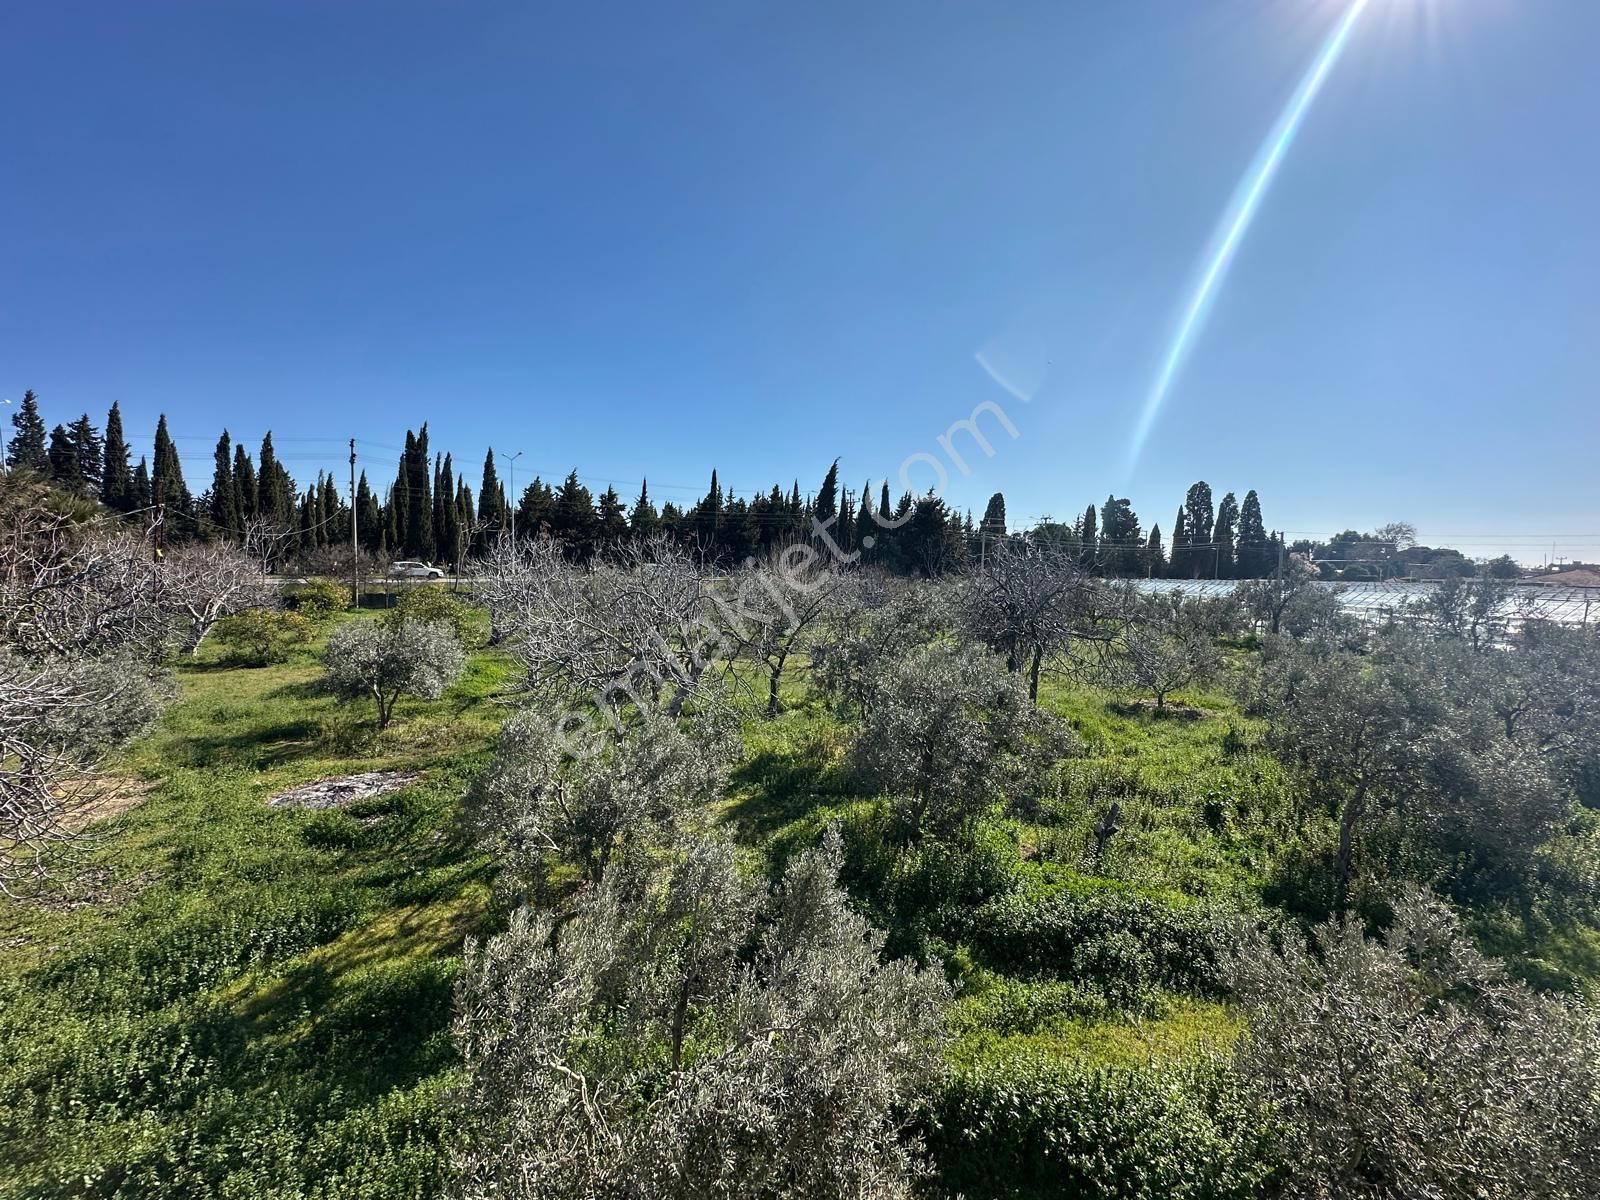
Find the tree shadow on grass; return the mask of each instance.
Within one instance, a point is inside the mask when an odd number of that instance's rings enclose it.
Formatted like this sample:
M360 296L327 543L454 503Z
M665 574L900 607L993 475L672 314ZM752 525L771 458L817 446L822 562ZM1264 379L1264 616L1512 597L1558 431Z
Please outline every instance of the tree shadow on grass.
M734 797L725 810L724 819L741 839L760 840L802 817L822 803L850 794L847 767L837 759L834 749L824 739L812 737L791 749L764 749L746 761L729 776Z

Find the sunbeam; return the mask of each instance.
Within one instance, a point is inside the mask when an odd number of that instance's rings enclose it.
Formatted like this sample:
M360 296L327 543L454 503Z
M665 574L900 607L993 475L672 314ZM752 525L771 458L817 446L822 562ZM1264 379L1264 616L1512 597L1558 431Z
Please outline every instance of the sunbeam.
M1247 229L1310 106L1341 53L1368 0L1354 0L1328 38L1255 157L1218 224L1206 264L1184 312L1137 423L1129 453L1130 465L1136 462L1171 387Z

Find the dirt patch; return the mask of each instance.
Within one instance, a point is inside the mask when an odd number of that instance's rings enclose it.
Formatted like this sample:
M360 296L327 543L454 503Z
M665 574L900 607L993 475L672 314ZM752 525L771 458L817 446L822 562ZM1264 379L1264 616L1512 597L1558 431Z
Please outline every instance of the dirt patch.
M157 781L119 776L91 776L80 779L71 785L72 799L69 808L62 816L61 823L69 831L78 831L93 823L109 819L133 808L144 801L157 785Z
M394 792L417 781L421 776L416 772L372 771L312 783L280 793L268 799L268 806L276 808L292 807L317 810L345 807L353 803Z
M51 881L33 897L39 907L53 912L66 913L88 908L124 906L141 892L156 882L159 877L155 871L144 871L121 879L109 868L87 868Z

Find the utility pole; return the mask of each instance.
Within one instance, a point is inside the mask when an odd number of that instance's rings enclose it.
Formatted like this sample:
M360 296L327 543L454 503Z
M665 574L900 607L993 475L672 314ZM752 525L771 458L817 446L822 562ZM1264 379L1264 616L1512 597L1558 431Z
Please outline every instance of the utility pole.
M356 486L356 440L351 437L349 445L351 529L352 571L352 603L355 608L360 609L358 523L358 512Z
M3 421L0 421L0 474L7 472L6 459L6 439ZM8 398L0 401L0 406L10 407L12 401Z

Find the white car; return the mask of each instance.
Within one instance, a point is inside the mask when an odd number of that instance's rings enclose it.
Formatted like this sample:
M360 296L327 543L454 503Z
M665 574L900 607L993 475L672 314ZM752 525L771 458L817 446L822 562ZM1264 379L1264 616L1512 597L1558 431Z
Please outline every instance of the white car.
M445 576L441 569L421 562L409 561L397 561L390 564L389 575L393 578L408 578L441 579Z

